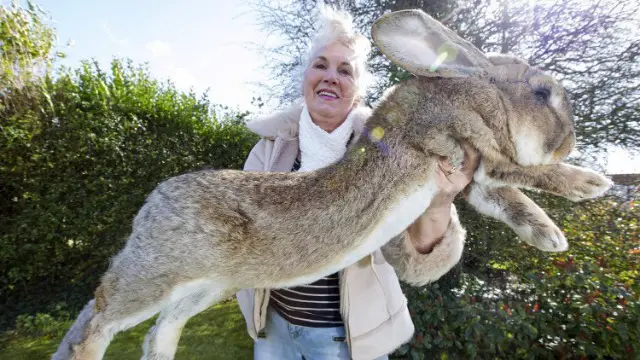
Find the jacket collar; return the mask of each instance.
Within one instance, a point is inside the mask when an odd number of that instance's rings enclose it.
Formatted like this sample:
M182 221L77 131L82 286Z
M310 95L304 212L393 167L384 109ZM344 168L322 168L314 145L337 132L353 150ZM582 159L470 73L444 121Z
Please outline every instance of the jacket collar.
M273 140L278 137L288 140L297 139L298 137L300 115L303 107L303 100L298 100L285 109L270 115L259 117L249 121L246 126L252 131L261 137L265 137ZM365 106L359 106L352 110L353 115L354 141L362 134L366 122L372 113L372 109Z

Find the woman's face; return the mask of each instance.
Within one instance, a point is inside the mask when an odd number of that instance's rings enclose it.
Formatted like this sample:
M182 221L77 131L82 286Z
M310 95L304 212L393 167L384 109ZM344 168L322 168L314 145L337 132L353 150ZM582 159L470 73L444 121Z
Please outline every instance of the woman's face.
M355 52L337 41L323 48L313 60L305 72L303 84L305 102L314 123L326 131L331 132L343 123L353 106L355 101L356 90L354 66L352 59Z

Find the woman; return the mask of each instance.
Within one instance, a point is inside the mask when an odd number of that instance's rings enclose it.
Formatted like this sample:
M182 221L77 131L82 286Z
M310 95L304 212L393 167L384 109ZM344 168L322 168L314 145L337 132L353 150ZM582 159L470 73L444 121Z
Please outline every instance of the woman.
M464 166L457 171L444 158L437 171L440 191L424 214L402 234L371 255L346 269L308 285L287 289L247 289L236 294L247 323L248 332L255 341L254 352L255 359L386 359L388 354L410 339L414 330L399 282L399 278L411 284L422 285L435 280L452 268L460 259L465 235L452 205L453 199L470 181L479 161L477 154L466 145ZM344 12L325 11L324 24L312 44L302 81L303 99L283 112L250 122L248 128L263 137L251 151L244 168L248 171L309 171L329 165L339 160L359 136L371 110L361 105L364 93L365 65L370 46L367 38L354 32L350 16Z

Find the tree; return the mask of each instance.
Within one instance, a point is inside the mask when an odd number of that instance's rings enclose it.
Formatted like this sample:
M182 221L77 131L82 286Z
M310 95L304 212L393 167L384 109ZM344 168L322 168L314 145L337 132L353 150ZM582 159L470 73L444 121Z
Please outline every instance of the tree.
M505 1L476 0L478 6L465 8L456 14L457 24L464 24L458 32L484 51L516 54L528 60L530 64L547 71L562 82L568 89L573 103L578 141L578 147L584 150L603 150L605 145L616 145L631 149L640 149L640 33L635 25L640 21L640 3L626 0L614 2L584 2L578 0L539 2L532 6L527 2L510 3Z
M13 0L9 6L0 6L0 95L4 95L11 88L19 88L23 86L34 78L48 70L55 55L51 51L56 39L55 30L45 23L44 12L29 0L26 8L21 7L17 1Z
M438 19L446 18L446 25L485 52L513 53L527 60L533 65L547 71L566 86L573 101L579 150L605 151L607 145L616 145L631 149L640 149L640 33L635 25L640 21L640 4L632 0L587 2L578 0L538 2L481 0L465 1L461 0L435 1L402 0L398 1L383 0L374 1L339 0L325 2L331 5L349 10L361 32L368 35L371 23L385 12L418 7ZM313 17L316 13L316 0L292 0L288 1L258 0L252 4L262 29L281 38L282 42L268 48L262 48L267 60L266 70L272 73L273 84L261 84L269 95L284 104L299 96L300 65L314 29ZM369 90L368 102L373 103L385 88L408 75L391 64L374 48L368 65L378 80Z
M264 53L266 57L266 70L270 72L274 81L269 84L259 84L270 98L279 100L280 104L285 104L301 96L300 87L302 72L301 67L309 44L316 29L315 19L318 9L318 1L312 0L290 0L286 1L268 0L257 0L251 4L257 15L259 25L263 30L283 40L268 47L258 46L258 50ZM441 18L450 13L460 0L434 1L404 0L397 1L383 0L373 2L349 0L324 1L331 6L348 10L354 17L354 22L356 26L363 34L368 35L372 23L380 16L389 10L397 10L409 8L421 8L437 18ZM369 65L372 72L377 77L376 82L369 91L369 98L372 102L389 84L389 73L395 69L378 50L374 48L370 57Z

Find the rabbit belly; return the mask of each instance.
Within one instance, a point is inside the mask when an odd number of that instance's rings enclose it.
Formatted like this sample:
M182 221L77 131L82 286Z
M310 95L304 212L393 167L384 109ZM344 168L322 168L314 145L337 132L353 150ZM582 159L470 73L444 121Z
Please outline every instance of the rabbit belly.
M363 234L364 239L358 242L359 245L348 251L331 263L321 271L295 278L286 280L275 286L282 287L291 287L310 283L318 279L329 275L339 271L353 264L374 252L403 231L421 215L425 212L431 201L438 189L434 181L430 181L429 183L418 186L411 192L402 198L388 209L380 222L367 234Z

